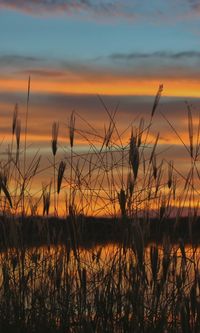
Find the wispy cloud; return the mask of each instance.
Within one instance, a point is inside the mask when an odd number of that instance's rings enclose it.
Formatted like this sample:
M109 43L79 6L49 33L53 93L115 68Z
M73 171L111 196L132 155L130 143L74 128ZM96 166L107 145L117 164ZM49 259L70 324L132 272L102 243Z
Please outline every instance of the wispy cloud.
M126 6L122 5L123 2L119 0L114 1L110 0L50 0L52 1L46 0L0 0L0 8L8 8L16 10L34 14L49 13L53 14L56 12L60 12L71 15L78 12L80 13L91 12L96 15L100 14L104 15L108 15L112 14L113 16L117 15L128 15L128 10L126 10Z
M195 10L199 10L200 8L200 4L199 0L187 0L189 5L191 8L191 9Z
M62 14L71 16L81 15L81 19L92 19L109 20L120 17L126 19L136 22L139 20L147 20L152 23L175 22L189 19L189 20L199 15L200 4L198 0L152 0L150 2L138 0L50 0L0 0L0 8L6 9L10 9L26 13L27 14L36 15L40 16L45 14L49 15Z
M197 58L197 59L200 58L200 52L196 51L190 51L174 52L176 53L171 52L161 51L156 51L158 52L148 53L139 53L135 52L131 53L115 53L110 55L109 58L113 59L114 60L121 60L148 59L152 59L156 58L173 60Z
M3 54L5 55L0 55L0 66L20 66L20 67L23 66L23 67L31 64L36 64L40 63L45 59L39 58L41 57L27 56L29 55L25 56L16 54Z
M109 55L105 58L82 60L82 61L54 59L55 58L47 59L29 55L0 55L0 89L3 91L21 92L26 90L27 86L27 76L32 75L32 88L34 92L48 93L79 94L95 94L97 93L111 95L150 95L154 94L158 84L162 82L166 85L166 94L173 96L188 96L199 97L200 63L200 52L190 50L173 53L169 51L162 51L151 53L118 53Z
M189 51L182 51L178 52L162 51L150 53L140 53L136 52L124 53L114 53L107 56L93 59L77 60L68 59L63 60L54 58L44 58L28 55L19 55L15 54L5 55L0 55L0 65L1 75L7 76L11 75L16 78L23 78L30 75L39 79L46 78L74 83L83 82L97 82L101 83L107 81L121 80L144 79L182 79L186 78L193 79L200 79L200 52L191 50Z
M48 14L54 15L56 13L61 13L69 15L79 14L83 14L82 17L94 17L98 19L99 15L101 19L116 17L123 17L129 19L139 19L148 18L151 22L159 20L171 19L184 16L183 13L187 7L187 1L191 1L193 7L196 5L194 0L177 0L177 2L173 0L151 0L151 2L143 2L140 0L50 0L0 0L0 8L6 8L24 12L35 15ZM181 1L184 6L181 6Z

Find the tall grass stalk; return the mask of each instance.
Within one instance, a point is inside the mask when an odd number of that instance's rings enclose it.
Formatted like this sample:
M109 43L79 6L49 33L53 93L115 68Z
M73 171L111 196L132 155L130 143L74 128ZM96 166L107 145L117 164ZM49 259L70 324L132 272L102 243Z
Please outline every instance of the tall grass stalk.
M54 193L54 216L57 216L56 203L56 195L57 191L56 186L56 157L58 141L59 124L58 122L54 122L52 125L52 143L51 148L52 146L53 162L53 173Z

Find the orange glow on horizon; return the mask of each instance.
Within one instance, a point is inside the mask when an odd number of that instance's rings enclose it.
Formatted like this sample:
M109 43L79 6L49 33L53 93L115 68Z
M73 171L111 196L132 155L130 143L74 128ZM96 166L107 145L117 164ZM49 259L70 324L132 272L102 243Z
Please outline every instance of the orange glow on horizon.
M33 78L31 84L31 91L34 93L49 93L72 94L92 94L115 95L137 95L141 96L144 95L151 96L155 95L156 89L160 82L164 84L164 96L185 97L200 97L200 83L198 80L188 79L189 80L183 79L178 80L174 79L145 79L146 78L132 80L125 77L113 78L112 77L107 79L98 81L98 78L92 82L82 81L84 80L68 82L60 81L38 80L37 78ZM0 90L6 92L27 92L27 80L23 79L16 79L0 78Z

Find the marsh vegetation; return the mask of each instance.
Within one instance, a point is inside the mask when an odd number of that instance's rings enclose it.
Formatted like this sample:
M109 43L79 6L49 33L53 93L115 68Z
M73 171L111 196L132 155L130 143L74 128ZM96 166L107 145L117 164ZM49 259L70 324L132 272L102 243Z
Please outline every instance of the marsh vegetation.
M67 148L59 146L59 122L52 123L51 154L48 165L41 167L41 157L38 151L28 157L28 129L30 90L31 83L29 78L24 133L21 140L21 124L17 104L14 109L11 131L11 138L6 157L1 160L0 183L1 194L0 199L1 214L0 225L1 234L0 277L0 332L116 332L200 332L200 299L199 248L195 243L194 230L198 231L199 193L198 187L199 175L198 167L200 140L200 122L194 127L191 107L187 103L188 123L188 143L184 141L168 119L162 114L163 119L182 143L188 155L189 167L187 174L182 174L174 165L173 161L164 158L166 152L158 151L160 133L152 135L151 128L163 89L160 85L147 121L142 118L136 123L129 123L123 132L119 132L115 118L119 106L110 112L102 98L98 97L108 117L108 122L104 129L104 134L99 134L89 122L73 111L69 120ZM49 169L52 170L52 177L44 180L37 192L32 191L34 180ZM75 145L81 138L82 150ZM106 239L108 245L101 244ZM77 124L80 120L84 127ZM58 149L63 153L58 155ZM185 245L186 239L189 245Z

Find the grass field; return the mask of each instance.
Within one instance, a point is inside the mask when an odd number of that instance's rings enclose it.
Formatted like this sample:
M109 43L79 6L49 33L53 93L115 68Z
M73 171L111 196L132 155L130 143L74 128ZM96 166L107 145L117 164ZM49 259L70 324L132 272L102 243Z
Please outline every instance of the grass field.
M1 253L0 258L0 332L139 332L200 332L200 289L198 236L199 228L199 206L197 181L199 177L198 166L200 124L194 127L191 107L187 104L188 116L188 144L183 141L174 127L164 115L165 120L186 149L190 166L187 174L182 174L174 165L173 161L168 161L157 152L160 134L151 136L151 128L161 95L163 87L159 87L147 122L143 119L139 120L138 126L129 125L124 133L119 133L115 119L117 108L111 113L100 96L99 99L108 116L108 122L103 135L99 136L93 127L83 118L86 129L82 130L76 126L77 114L72 112L69 122L68 150L63 149L62 159L58 154L59 146L59 125L56 121L52 125L51 152L48 166L41 166L41 157L37 151L31 158L28 152L28 131L30 84L30 78L28 84L27 104L23 142L21 138L21 125L17 105L14 110L11 132L11 140L6 157L1 161L0 184L1 191L0 204L1 211L0 228ZM44 182L36 192L32 191L34 181L49 168L52 172L52 177ZM83 152L76 149L75 143L80 137L85 140Z

